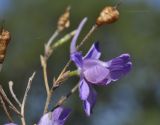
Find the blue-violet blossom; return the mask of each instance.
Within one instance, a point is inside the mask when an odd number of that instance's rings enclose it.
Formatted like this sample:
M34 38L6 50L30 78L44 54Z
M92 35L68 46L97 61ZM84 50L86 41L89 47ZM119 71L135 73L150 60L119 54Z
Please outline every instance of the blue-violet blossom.
M64 124L68 117L71 111L72 110L61 107L56 108L53 112L50 112L42 116L42 118L41 118L39 123L37 124L40 125L64 125Z
M83 105L85 112L89 117L92 112L92 110L96 102L96 96L97 96L96 92L92 86L93 85L108 85L111 81L115 81L119 79L121 77L129 72L132 66L132 65L129 54L122 54L119 56L109 61L105 62L100 60L101 53L99 49L99 44L98 42L94 43L86 55L83 57L81 52L78 52L76 48L76 42L82 28L87 20L87 18L84 18L80 24L73 39L72 40L70 48L71 59L76 65L79 71L80 75L79 91L81 100L83 101Z
M45 116L44 114L37 125L64 125L64 124L68 117L71 111L71 110L66 108L60 107L56 108L53 112L46 113ZM7 124L3 124L6 125L18 125L13 123L9 123Z

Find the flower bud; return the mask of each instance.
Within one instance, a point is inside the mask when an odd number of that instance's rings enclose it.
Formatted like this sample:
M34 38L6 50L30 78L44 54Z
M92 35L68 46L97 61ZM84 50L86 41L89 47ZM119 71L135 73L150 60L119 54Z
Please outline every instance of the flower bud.
M101 12L99 16L96 21L96 25L99 26L101 26L105 24L109 24L113 23L118 20L119 16L119 12L116 7L115 7L107 6L109 7L105 7Z
M11 38L10 33L6 30L2 29L1 33L0 34L0 63L2 64L4 60L6 51L7 49L8 44Z
M69 27L70 25L70 19L69 21L70 13L70 7L68 7L64 13L65 14L61 15L58 21L57 27L59 31L65 30L64 29Z

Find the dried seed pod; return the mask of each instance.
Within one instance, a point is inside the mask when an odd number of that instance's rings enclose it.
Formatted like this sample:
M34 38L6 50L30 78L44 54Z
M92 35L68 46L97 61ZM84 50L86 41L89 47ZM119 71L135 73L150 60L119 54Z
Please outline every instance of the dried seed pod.
M2 30L0 36L0 64L2 64L4 60L6 51L7 49L8 44L11 38L10 33L7 31L3 29Z
M96 25L99 26L106 24L110 24L113 23L118 20L119 16L119 12L116 7L107 6L109 7L105 7L101 12L99 16L96 21Z
M65 11L63 15L61 15L58 21L57 26L58 30L60 31L64 30L64 29L69 27L70 25L70 19L69 21L70 13L70 7L68 7Z

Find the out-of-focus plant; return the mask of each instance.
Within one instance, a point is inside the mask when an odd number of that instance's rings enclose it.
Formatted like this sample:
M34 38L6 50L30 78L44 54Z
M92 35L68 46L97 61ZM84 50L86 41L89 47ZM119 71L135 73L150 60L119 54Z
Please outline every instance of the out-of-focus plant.
M72 31L66 35L56 42L54 42L56 37L64 30L70 26L70 7L68 7L59 19L57 23L57 28L56 30L44 46L44 54L40 55L40 60L42 68L44 80L44 83L47 95L44 110L43 115L37 125L64 125L72 109L65 108L62 106L67 99L77 90L79 89L80 97L83 102L84 109L87 116L90 116L96 101L96 96L97 94L93 87L94 85L98 85L103 86L108 85L111 81L115 81L122 77L130 71L132 66L131 60L129 54L122 54L119 56L108 61L102 61L99 59L101 54L98 42L94 43L87 54L83 57L81 52L79 52L80 47L82 47L89 37L95 30L104 25L109 24L116 22L119 18L119 11L117 10L117 6L111 7L113 6L107 6L101 11L94 24L89 31L82 40L79 45L76 46L77 39L83 27L87 20L87 16L82 20L77 29ZM0 100L4 110L8 118L10 123L4 125L16 125L12 118L11 113L10 115L9 109L12 109L18 115L21 120L22 125L26 125L27 124L25 116L25 106L27 98L28 93L31 87L32 82L36 73L35 71L29 79L24 95L22 102L18 99L13 89L13 83L11 80L9 83L9 89L12 96L16 103L17 103L18 107L13 104L7 96L2 86L0 86ZM59 46L63 45L71 39L73 36L70 46L70 60L66 64L62 70L57 78L54 78L53 83L50 85L48 81L47 67L48 59ZM75 76L80 77L80 82L73 87L66 95L61 97L54 107L52 109L48 109L49 105L52 105L51 101L54 91L59 88L59 86L63 84L69 77L73 77ZM0 36L0 66L2 66L7 48L10 38L10 33L2 28ZM72 71L68 70L68 68L71 63L72 60L78 68Z

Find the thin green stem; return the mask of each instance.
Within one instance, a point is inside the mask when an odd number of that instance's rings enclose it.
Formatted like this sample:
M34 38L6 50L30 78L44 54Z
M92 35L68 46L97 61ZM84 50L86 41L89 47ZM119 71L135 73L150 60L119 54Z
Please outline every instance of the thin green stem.
M51 46L52 49L54 49L58 47L59 47L67 42L75 35L76 31L77 30L73 30L73 31L66 35L62 38L53 44Z

